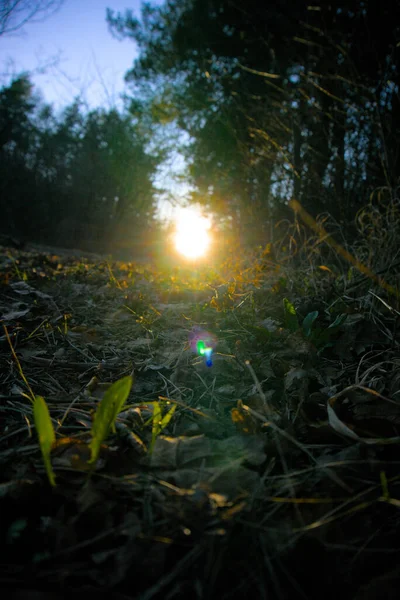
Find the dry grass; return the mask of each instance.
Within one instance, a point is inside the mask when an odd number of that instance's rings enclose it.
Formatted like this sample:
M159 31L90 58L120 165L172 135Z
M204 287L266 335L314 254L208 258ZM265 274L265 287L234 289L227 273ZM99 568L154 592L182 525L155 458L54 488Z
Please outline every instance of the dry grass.
M28 385L47 402L58 439L51 456L57 487L49 488L34 427L31 402L4 333L0 338L1 423L0 456L1 537L4 553L0 573L2 587L48 590L61 594L82 589L112 598L168 599L291 598L367 598L371 589L391 590L397 582L393 572L399 560L400 436L398 298L352 267L330 246L307 236L299 222L285 230L275 244L246 255L234 256L209 270L163 269L151 266L4 249L0 262L0 311ZM88 469L90 430L93 413L108 384L133 372L135 378L128 405L118 417L116 431L103 446L95 469ZM193 326L213 332L218 339L211 369L190 349L189 336ZM350 250L359 261L368 259L368 269L384 269L386 280L394 289L399 279L390 251L386 262L358 245ZM165 414L175 405L176 409L166 428L154 437L153 421L155 405ZM325 217L320 224L330 229Z

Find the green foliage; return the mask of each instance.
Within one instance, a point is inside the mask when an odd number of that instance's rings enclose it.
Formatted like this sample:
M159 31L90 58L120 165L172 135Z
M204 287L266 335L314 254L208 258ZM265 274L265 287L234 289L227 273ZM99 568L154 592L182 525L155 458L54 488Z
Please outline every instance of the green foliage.
M175 403L163 417L162 412L161 404L158 402L153 402L152 431L152 438L149 452L152 453L157 437L161 434L162 430L166 428L171 420L175 412L177 406Z
M339 581L344 571L351 574L352 560L347 547L364 548L371 536L362 526L381 514L384 530L374 546L384 547L388 540L383 501L396 508L398 494L389 495L398 471L397 460L399 408L396 398L399 382L397 361L400 333L396 326L398 306L367 281L357 281L356 295L329 262L324 273L306 263L292 267L285 262L269 270L263 257L245 255L237 246L229 264L194 269L190 266L164 269L130 263L80 262L72 257L9 250L32 285L19 283L12 260L1 261L0 276L7 301L2 317L10 326L9 342L17 368L10 369L7 347L2 351L1 376L9 390L21 380L30 392L17 356L29 361L29 377L44 389L71 390L71 397L51 406L59 424L56 443L44 402L29 393L46 420L36 418L38 434L44 421L49 463L50 450L58 486L56 496L37 502L42 489L20 470L37 457L40 448L21 432L20 417L32 413L28 393L3 414L1 504L7 523L2 527L8 572L14 573L15 557L31 564L42 581L57 578L66 561L80 565L83 584L86 571L93 578L137 591L138 596L150 596L158 584L171 598L182 580L187 598L196 597L197 580L190 587L184 562L176 570L174 580L164 587L165 552L156 553L154 565L161 578L147 577L149 562L144 547L184 539L194 552L186 553L191 571L202 574L209 553L211 534L220 577L208 587L206 597L220 597L228 578L237 575L230 588L242 590L243 572L251 575L246 597L276 597L276 582L284 597L298 597L298 582L287 586L286 571L266 589L265 561L259 561L260 548L278 548L274 561L287 560L287 547L294 548L289 564L311 565L301 583L304 597L316 598L313 532L333 506L336 518L324 520L330 540L349 532L355 534L337 554L325 553L324 565L340 564ZM115 370L114 355L128 367L128 353L143 366L134 401L124 400L132 382L123 380L112 386L88 375L105 341L103 373ZM191 329L199 325L218 336L214 366L209 370L188 342ZM103 443L97 463L88 464L92 405L108 389L92 424L99 441L115 427L116 433ZM372 473L359 451L360 440L379 454L381 466ZM150 310L158 314L148 334L123 305L143 316ZM139 567L127 573L114 565L131 565L133 554ZM65 342L69 339L83 360L75 361ZM399 539L400 521L394 518L391 540ZM297 549L295 530L302 532L307 545ZM366 584L362 577L351 581L351 592ZM87 384L83 394L75 394L73 382ZM160 397L160 385L177 400ZM317 350L332 343L325 356L319 358ZM261 529L248 528L250 513L252 523L265 523ZM389 275L395 280L399 273L398 264ZM284 288L277 282L284 272L286 281ZM255 552L244 557L245 544ZM67 339L66 322L70 316L70 334ZM109 538L114 531L122 541ZM345 594L350 578L344 580Z
M291 331L294 332L299 329L299 324L297 315L296 310L293 304L286 298L283 299L284 311L284 317L285 327Z
M27 519L22 518L16 520L12 522L8 529L6 538L8 544L12 544L21 537L22 533L26 530L28 523Z
M153 145L150 153L151 132L138 112L98 109L85 114L78 101L68 107L57 118L50 106L44 105L36 95L28 76L21 76L0 91L0 210L4 216L0 231L31 241L54 242L60 245L102 250L124 238L131 238L141 232L143 240L151 228L155 214L155 190L153 186L154 175L161 158L161 152Z
M315 324L319 314L318 311L312 311L303 319L302 328L304 336L307 339L320 351L332 345L331 339L339 330L342 324L346 321L347 315L343 314L337 315L333 322L327 327L323 328Z
M341 326L347 318L347 314L339 314L334 320L327 328L323 329L317 328L311 331L310 336L310 340L317 348L321 350L332 345L331 339L339 330Z
M39 443L48 479L51 485L55 487L55 477L51 463L51 450L55 441L55 433L46 402L41 396L36 396L33 404L34 420L39 440Z
M304 335L307 339L311 337L311 330L313 325L319 314L319 312L317 311L311 311L304 319L302 325Z
M305 338L316 347L320 351L331 345L331 338L337 333L341 326L347 318L346 314L337 315L333 322L327 327L323 328L317 325L316 322L319 315L319 311L313 311L307 314L300 327L297 313L293 304L285 297L283 301L284 307L284 320L285 326L289 331L294 332L301 330Z
M115 422L117 417L128 397L132 386L133 381L132 376L126 376L113 384L106 392L99 405L95 414L91 431L92 437L90 444L91 456L89 463L93 464L97 461L102 443L107 437L111 431L115 432Z
M347 227L366 200L365 190L389 182L394 189L399 171L400 107L398 95L399 67L393 48L398 47L397 12L394 1L385 11L377 11L374 3L341 3L340 7L326 3L314 8L303 0L292 0L278 5L250 0L244 9L240 2L192 0L171 0L156 7L145 3L140 21L129 12L122 14L108 13L108 24L118 37L131 37L138 43L140 53L127 77L148 99L156 123L161 122L159 111L154 111L153 98L159 103L164 91L176 122L192 138L187 150L190 161L190 176L200 195L224 220L229 213L234 214L238 231L249 238L266 237L265 219L286 218L286 200L293 196L315 214L328 210ZM385 68L392 75L382 86L382 72ZM380 158L382 146L387 148L383 165ZM156 90L152 99L148 89ZM365 62L365 54L373 58Z

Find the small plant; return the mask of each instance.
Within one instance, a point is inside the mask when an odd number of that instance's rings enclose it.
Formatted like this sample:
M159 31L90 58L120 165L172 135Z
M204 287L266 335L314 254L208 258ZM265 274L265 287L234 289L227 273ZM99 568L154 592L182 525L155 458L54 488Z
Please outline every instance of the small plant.
M314 323L318 317L319 313L318 311L311 311L304 319L302 325L303 332L305 337L309 339L311 338L312 332L312 328Z
M284 318L285 326L289 331L296 332L299 328L299 324L297 315L296 310L293 304L286 298L283 299L284 311Z
M324 349L333 345L331 341L332 336L337 333L341 326L347 318L347 314L341 314L336 316L335 320L326 328L322 328L317 326L314 328L310 328L309 334L307 338L320 351ZM310 315L307 315L306 319Z
M91 452L91 456L88 462L90 464L96 464L102 444L111 431L115 432L115 425L116 419L124 404L129 395L133 381L131 376L127 376L114 383L106 392L99 405L95 414L91 430L92 437L89 447ZM48 407L43 397L36 395L33 403L34 419L46 472L51 485L55 486L55 477L51 462L51 451L56 441L54 427L50 417Z
M132 376L126 376L113 384L106 392L99 405L95 414L91 430L92 438L89 445L91 452L91 456L88 462L91 464L95 464L98 458L102 442L108 437L110 431L115 432L115 423L117 417L128 397L132 386L133 381Z
M154 402L153 405L152 428L152 438L150 448L150 454L152 453L157 437L160 435L161 431L167 427L172 418L177 406L175 403L163 417L160 402Z
M344 314L337 315L333 322L327 327L323 328L317 325L316 321L319 315L319 311L313 311L307 314L300 327L297 313L295 307L288 299L284 298L283 302L284 306L284 319L286 328L291 332L295 332L301 330L305 338L316 347L320 351L332 345L331 338L339 329L346 319L348 315Z
M39 444L41 451L48 479L51 485L55 487L55 475L51 463L51 450L55 442L55 433L53 424L51 420L47 404L42 396L35 396L35 399L33 403L34 420L39 440Z

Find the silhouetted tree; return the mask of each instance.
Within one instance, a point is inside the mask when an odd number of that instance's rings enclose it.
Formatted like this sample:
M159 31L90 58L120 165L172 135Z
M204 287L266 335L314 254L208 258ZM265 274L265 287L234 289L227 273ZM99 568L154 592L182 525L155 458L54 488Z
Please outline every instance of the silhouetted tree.
M124 15L108 12L108 21L116 36L131 36L139 44L140 54L127 78L135 89L153 93L153 102L188 132L192 140L188 150L191 177L201 196L213 208L230 214L240 229L256 229L294 195L313 213L328 210L344 224L350 221L369 193L368 188L385 184L395 186L398 175L400 121L399 116L399 3L393 0L383 3L376 0L337 0L328 4L312 5L302 0L266 3L250 0L245 3L225 0L169 0L161 6L144 5L141 22L128 12Z
M149 137L137 116L128 111L121 113L115 110L96 110L83 115L78 102L66 108L57 119L50 106L43 105L35 94L27 76L22 76L0 91L0 210L5 217L0 224L2 231L28 239L56 242L63 245L87 244L100 249L107 247L123 237L132 239L141 232L151 229L156 209L153 181L160 159L155 152L148 152Z
M22 29L27 23L42 20L50 16L61 6L64 0L0 0L0 36L14 33Z
M33 95L33 89L28 77L23 75L12 82L8 88L0 90L0 192L3 227L8 233L15 234L25 229L27 214L22 209L26 201L26 192L34 188L34 175L31 168L33 162L38 133L33 120L33 116L36 100Z

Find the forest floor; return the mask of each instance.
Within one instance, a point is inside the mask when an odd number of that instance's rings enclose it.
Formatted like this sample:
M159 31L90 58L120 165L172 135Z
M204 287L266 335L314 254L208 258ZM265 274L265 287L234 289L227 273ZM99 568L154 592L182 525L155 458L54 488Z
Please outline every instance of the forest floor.
M273 261L268 247L251 255L232 257L214 267L162 267L49 250L0 248L0 540L0 588L10 598L34 600L93 596L110 600L211 599L337 599L367 600L397 598L400 581L400 339L398 298L355 270L316 260L294 267L290 260ZM130 393L95 462L89 462L94 415L111 384L131 374L134 380ZM33 405L35 395L45 398L55 433L50 465L57 485L51 486L39 443ZM196 350L200 338L213 350L211 366ZM396 272L388 277L395 286Z

